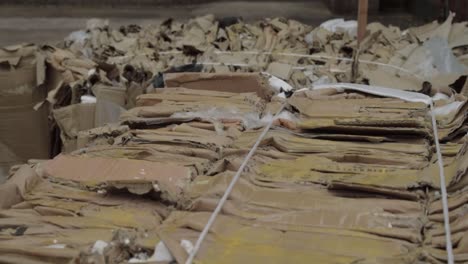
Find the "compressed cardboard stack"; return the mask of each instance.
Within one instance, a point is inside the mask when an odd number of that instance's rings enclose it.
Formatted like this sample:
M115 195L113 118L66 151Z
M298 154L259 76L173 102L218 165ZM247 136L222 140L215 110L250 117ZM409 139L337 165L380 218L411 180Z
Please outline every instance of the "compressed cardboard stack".
M209 81L201 74L207 89L167 87L138 97L134 108L121 115L120 124L96 129L80 150L33 166L24 165L3 188L10 199L3 199L0 223L2 229L0 245L0 260L9 262L56 263L73 260L79 263L115 263L132 260L147 263L170 261L184 262L215 206L247 153L259 136L261 129L279 109L278 105L286 104L287 111L281 114L251 160L201 247L196 260L205 263L271 262L370 263L444 263L445 256L439 191L438 172L428 105L347 90L340 91L333 88L298 91L288 99L261 97L266 88L261 81L241 92L231 92L214 77ZM462 133L466 124L466 97L438 100L435 109L441 127L442 149L453 217L453 236L457 257L462 264L466 252L464 245L463 210L468 162L466 133Z
M107 21L93 19L88 22L85 30L74 32L63 42L63 48L43 46L38 50L45 57L47 69L44 77L48 84L45 107L55 110L50 114L53 145L50 152L54 156L61 152L70 152L79 148L79 132L116 122L123 111L135 107L137 97L142 94L150 93L162 86L213 89L205 85L214 76L226 88L242 91L242 87L249 86L257 78L235 78L232 73L266 72L276 77L278 92L289 93L294 89L320 84L340 82L352 82L393 87L398 89L423 92L432 96L444 94L450 97L454 91L465 95L468 90L466 79L466 49L468 42L465 23L453 23L453 14L443 24L433 23L404 31L376 23L368 24L369 33L357 53L357 43L355 39L356 22L337 20L327 21L315 28L295 21L280 18L268 19L249 24L237 19L218 19L208 15L192 19L185 23L169 20L159 25L125 26L117 30L110 27ZM353 67L353 53L360 60L359 67ZM85 106L79 105L67 107L79 103L91 103ZM264 99L271 95L267 94L259 94ZM263 82L272 82L267 76ZM202 78L199 72L207 73Z
M0 187L0 263L120 263L125 262L156 263L185 262L204 226L235 173L267 124L274 124L263 139L200 248L196 260L202 263L272 262L329 263L446 263L446 258L439 175L429 106L422 102L410 102L399 93L403 90L418 91L433 101L447 186L455 258L458 264L467 261L465 210L468 160L466 77L466 23L452 24L453 15L443 24L434 23L402 33L399 29L375 24L369 25L369 34L361 47L359 68L353 67L351 56L356 48L355 34L349 25L330 21L315 29L292 20L271 19L248 25L238 20L218 21L209 15L182 23L169 20L158 26L141 27L132 25L114 31L102 20L90 20L86 30L74 33L66 42L65 48L25 46L5 49L2 62L8 66L8 80L15 80L12 86L0 90L13 98L4 101L25 100L27 115L45 108L43 118L50 113L63 146L56 144L52 153L64 152L51 160L37 161L13 169L14 175ZM35 136L17 138L24 132L37 131L30 117L28 122L18 122L4 130L18 142L44 149ZM338 88L332 84L345 81L371 84L366 91ZM381 88L374 85L390 86L397 96L377 93ZM21 164L29 158L48 158L31 152L19 158ZM13 79L24 67L32 78Z

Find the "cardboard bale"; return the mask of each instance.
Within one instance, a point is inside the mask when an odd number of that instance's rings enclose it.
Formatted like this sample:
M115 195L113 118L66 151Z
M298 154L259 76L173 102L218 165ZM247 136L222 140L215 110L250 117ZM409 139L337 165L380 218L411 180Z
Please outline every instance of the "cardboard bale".
M386 132L379 135L350 133L343 129L332 134L325 132L277 127L269 132L235 187L197 256L197 261L218 262L227 257L234 263L256 261L284 262L293 259L311 261L327 263L349 263L355 261L374 263L412 263L442 256L436 249L421 246L427 237L420 232L426 228L425 189L429 185L417 186L421 182L428 184L437 174L421 173L428 163L431 151L426 140L414 136L405 138L406 132L393 136ZM109 229L129 230L128 228L149 230L150 241L139 239L145 235L136 230L136 239L141 247L150 248L163 243L176 261L184 263L188 253L180 243L193 244L246 154L258 137L260 131L248 129L233 136L225 130L217 130L215 124L173 118L160 107L144 106L131 113L148 122L154 118L165 119L157 129L145 127L115 134L115 145L90 147L42 164L38 169L46 179L24 199L27 206L35 208L3 212L32 232L37 232L37 226L42 226L44 232L62 242L70 249L67 259L77 256L84 246L90 246L99 234L106 241L112 240ZM361 109L372 109L372 120L355 124L389 130L394 123L385 120L395 114L400 119L418 117L419 105L405 105L399 102L375 98ZM29 246L24 248L22 258L37 254L37 248L48 242L27 232L23 237L13 239L0 243L0 250L18 258L19 253L11 249L11 241L22 244L29 238ZM464 171L465 158L463 148L446 146L443 158L453 157L453 163L446 163L449 180ZM345 113L320 113L323 119L339 120L357 118L351 108L343 107ZM168 213L168 207L151 208L148 194L156 191L157 195L152 198L176 205L179 210ZM116 189L125 189L135 194L147 194L143 199L126 198L112 199ZM195 96L184 90L179 95L175 89L165 94L184 102L181 98L194 100ZM424 127L424 122L399 122L399 127ZM226 106L239 104L237 98L228 94L224 102ZM112 128L101 127L93 129L99 135L98 129L112 137ZM155 97L156 106L164 105L165 100ZM19 221L19 214L30 216L28 221ZM44 251L42 256L56 259L51 252ZM438 232L429 243L439 243ZM82 250L79 260L89 259ZM248 103L245 109L250 112L253 106ZM77 229L83 234L71 237ZM43 217L30 217L34 213L39 213ZM301 122L310 118L303 114ZM98 234L83 236L94 231ZM213 123L221 121L213 117ZM107 195L99 194L106 189ZM161 217L159 211L167 212ZM429 176L419 178L420 174Z
M466 208L466 204L468 200L468 193L465 189L461 191L453 194L448 197L449 215L451 231L451 241L453 245L453 253L457 263L462 263L467 261L466 255L468 251L467 244L468 230ZM431 196L428 205L428 215L429 223L427 224L425 245L428 249L428 253L436 260L441 263L447 262L446 241L445 234L444 217L441 198L436 196Z
M156 230L163 218L168 212L164 205L156 201L149 201L141 197L135 196L131 198L118 195L108 195L51 182L40 178L33 169L24 165L7 184L1 187L16 187L16 192L19 200L14 200L15 196L7 196L8 192L3 193L0 225L4 228L1 237L12 236L17 239L1 239L0 244L0 262L27 263L53 263L76 262L90 248L99 240L103 244L120 243L116 238L117 234L135 244L132 252L135 254L154 249L159 240ZM102 254L115 256L123 253L129 259L124 250L106 248ZM136 231L135 226L141 226L142 230ZM23 204L30 204L25 208Z

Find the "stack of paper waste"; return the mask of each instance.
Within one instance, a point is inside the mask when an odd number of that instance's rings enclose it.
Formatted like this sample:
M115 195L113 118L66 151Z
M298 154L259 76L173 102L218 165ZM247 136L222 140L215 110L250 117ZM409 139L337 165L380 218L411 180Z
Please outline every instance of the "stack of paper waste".
M351 82L390 87L410 91L418 91L432 96L436 95L444 97L451 96L451 90L467 95L468 60L466 60L468 43L466 23L453 23L452 13L443 24L434 23L406 30L375 23L368 24L369 33L358 50L352 23L346 23L347 31L339 27L330 27L327 22L316 28L291 20L281 18L267 19L250 24L238 19L217 19L211 15L191 19L185 24L178 21L168 20L159 25L149 25L143 26L131 25L113 29L107 21L93 19L88 22L86 29L71 34L63 43L64 49L48 46L42 47L50 67L46 78L54 80L55 85L51 86L48 99L55 109L71 104L89 102L88 96L95 97L94 120L87 120L84 130L118 121L118 117L124 110L135 107L137 97L165 86L213 90L205 84L217 73L216 77L227 89L242 92L252 92L242 87L251 86L252 82L276 83L276 91L290 95L291 90L315 85L342 82ZM69 152L77 148L77 134L63 132L63 113L53 115L61 132L62 150ZM242 77L234 79L233 73L263 72L263 81ZM69 116L81 106L62 111ZM264 99L272 95L265 91L258 95ZM53 155L59 153L60 145L54 147ZM354 57L359 60L358 67L353 67ZM91 111L93 103L85 108Z
M37 144L37 157L54 156L61 152L69 152L79 148L78 143L79 132L117 122L121 113L136 106L136 97L162 87L203 88L213 90L205 85L215 73L226 89L240 91L254 82L275 83L275 91L289 96L293 90L314 85L342 82L349 82L383 86L445 97L450 96L452 90L468 96L467 67L468 34L466 23L453 23L453 13L443 24L435 23L405 30L376 23L369 24L367 36L358 50L354 32L355 23L347 21L341 26L337 26L335 21L328 21L315 28L297 21L280 18L268 19L248 24L240 19L217 19L211 15L195 18L183 23L179 21L168 20L159 25L128 25L114 30L106 20L91 19L87 24L86 29L72 33L59 47L22 45L13 47L5 47L0 59L11 66L3 69L7 80L34 79L33 72L17 71L22 67L26 54L37 56L36 83L38 94L33 101L36 110L42 111L42 122L45 129L44 115L49 112L50 139L40 135L36 141L53 142L46 150L42 143ZM25 162L30 157L19 150L12 150L2 155L2 160L9 160L8 165L17 164L14 160ZM233 79L232 73L250 73L263 72L259 77ZM264 99L271 95L267 90L258 95ZM18 82L14 89L16 93L23 93ZM354 57L358 59L359 64L353 64Z
M2 240L0 244L1 260L13 262L31 261L35 263L74 261L81 263L106 263L132 260L150 264L152 260L185 262L207 220L245 156L259 136L262 127L272 120L275 124L262 141L202 245L196 259L204 263L249 261L278 263L292 260L296 262L349 263L360 261L364 263L441 263L445 262L443 219L441 215L440 185L428 104L349 90L338 90L333 88L296 91L288 100L275 97L262 99L259 93L226 91L221 85L218 91L167 87L136 98L136 107L122 114L119 125L103 127L79 150L38 164L23 165L2 188ZM458 133L466 124L466 98L459 95L450 99L438 100L435 109L440 124L447 124L451 132L441 141L447 182L449 189L455 252L462 263L466 252L463 245L463 207L468 165L466 133ZM271 116L277 113L278 105L286 104L286 110L274 121ZM461 102L463 106L441 111L456 102ZM260 91L260 84L250 89ZM214 79L207 88L218 82Z
M4 102L22 102L28 115L38 115L51 124L33 125L40 119L26 118L0 130L12 137L2 137L0 142L14 150L12 141L42 147L37 142L52 139L45 153L19 152L11 164L27 163L11 168L11 176L0 188L0 263L185 263L220 199L251 149L259 140L259 147L250 159L195 257L196 263L447 263L446 240L439 166L435 140L439 138L446 187L454 258L456 263L468 262L466 202L468 198L468 144L467 23L452 24L452 14L447 21L404 30L372 23L359 52L352 28L322 26L314 28L295 21L278 18L248 24L238 19L217 21L213 16L198 17L185 23L169 20L158 26L125 26L115 31L104 20L90 20L86 30L73 33L61 47L24 45L0 51L1 74L13 85L0 89L12 99ZM271 123L271 127L262 139L262 130ZM6 116L15 113L7 103ZM360 60L353 65L353 56Z

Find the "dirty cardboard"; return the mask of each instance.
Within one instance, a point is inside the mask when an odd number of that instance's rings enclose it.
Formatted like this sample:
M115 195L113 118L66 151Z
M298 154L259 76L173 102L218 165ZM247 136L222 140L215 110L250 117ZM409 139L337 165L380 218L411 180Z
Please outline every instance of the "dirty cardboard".
M132 192L143 194L153 190L157 192L160 191L167 193L168 199L175 199L191 176L190 169L186 168L143 161L122 159L90 158L74 157L61 155L52 160L44 163L42 167L44 176L54 178L60 180L66 180L79 182L85 185L97 186L104 184L118 188L124 188L128 189Z
M72 105L54 110L53 113L54 118L61 131L61 137L63 144L63 152L68 153L72 151L76 150L76 142L79 132L91 129L95 127L95 123L94 119L95 115L96 105L97 104L92 103L88 104L78 104Z

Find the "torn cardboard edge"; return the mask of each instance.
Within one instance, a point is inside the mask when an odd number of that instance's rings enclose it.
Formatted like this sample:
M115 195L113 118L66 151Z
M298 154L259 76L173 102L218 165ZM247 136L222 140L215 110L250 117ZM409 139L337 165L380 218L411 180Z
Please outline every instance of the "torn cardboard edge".
M166 199L172 202L176 202L183 189L189 182L192 178L192 172L190 168L171 164L165 164L141 160L137 160L121 158L81 157L62 154L51 160L45 162L40 165L40 175L60 181L69 181L78 183L91 188L110 187L115 187L119 189L126 189L130 192L139 195L148 193L152 191L161 192Z

